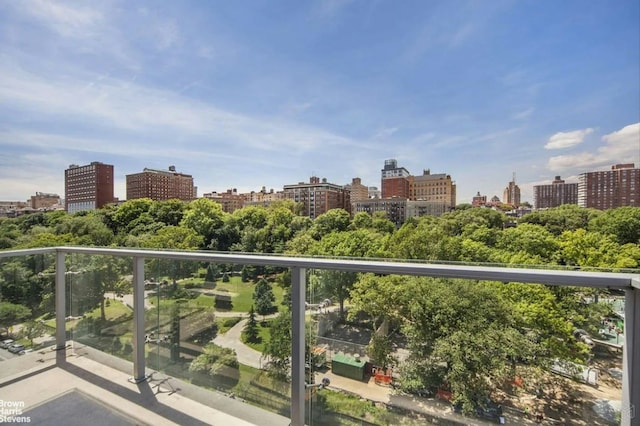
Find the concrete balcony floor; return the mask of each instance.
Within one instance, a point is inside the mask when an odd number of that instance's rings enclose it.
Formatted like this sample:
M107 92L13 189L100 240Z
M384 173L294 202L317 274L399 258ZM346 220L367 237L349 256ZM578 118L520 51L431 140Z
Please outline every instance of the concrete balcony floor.
M138 384L130 383L126 367L131 371L132 364L112 357L90 348L83 348L78 351L54 351L48 349L0 362L0 415L3 407L8 410L8 403L24 404L16 417L29 417L29 424L44 425L91 425L95 426L128 425L199 425L246 426L253 425L284 426L290 423L289 419L231 398L223 394L211 391L174 379L164 380L167 376L155 374L147 381Z

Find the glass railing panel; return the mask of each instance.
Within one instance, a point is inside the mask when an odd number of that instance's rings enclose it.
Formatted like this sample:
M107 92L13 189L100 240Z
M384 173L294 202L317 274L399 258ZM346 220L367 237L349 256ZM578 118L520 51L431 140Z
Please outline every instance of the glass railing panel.
M146 261L145 302L147 367L163 376L175 377L205 388L215 390L273 412L287 416L290 410L289 358L291 343L289 309L283 302L291 278L277 270L258 266L247 266L204 262L151 259ZM266 355L273 328L278 333L280 358L276 360Z
M39 351L55 344L55 305L54 301L55 277L55 256L51 254L39 254L4 258L0 259L0 359L6 360Z
M65 318L67 335L73 350L77 353L96 359L131 373L129 365L110 361L117 359L132 361L133 357L133 259L126 257L79 254L67 254L65 279L66 283L67 311ZM112 357L104 357L103 354L107 354Z
M362 424L420 424L450 420L462 423L478 420L514 424L546 420L562 423L608 424L620 422L622 363L621 343L624 339L624 296L620 292L567 287L389 275L364 274L314 270L308 274L306 293L307 363L306 423L311 425Z

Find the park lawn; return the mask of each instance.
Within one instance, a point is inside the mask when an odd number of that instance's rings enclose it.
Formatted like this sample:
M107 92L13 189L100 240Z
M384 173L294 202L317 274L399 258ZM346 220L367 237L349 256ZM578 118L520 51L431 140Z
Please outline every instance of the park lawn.
M123 316L132 316L132 310L121 302L117 300L109 299L109 306L107 306L105 300L105 316L108 321L117 319ZM87 318L101 318L101 310L99 306L83 315ZM79 323L80 319L74 319L65 322L65 327L67 331L74 329L77 324ZM46 321L45 324L49 327L55 329L56 325L56 320L55 317Z
M105 300L105 317L107 321L111 321L127 315L132 316L133 312L130 308L118 300L109 299L108 306ZM97 308L85 314L86 317L96 318L100 318L101 314L101 310L99 306Z
M241 312L246 313L254 303L253 296L253 292L256 285L252 282L245 283L241 281L241 277L231 277L229 282L218 281L214 292L226 292L232 295L232 312ZM201 294L195 299L199 305L214 306L215 302L215 296L205 294ZM274 306L279 306L283 298L283 289L279 286L272 283L272 288L275 298Z

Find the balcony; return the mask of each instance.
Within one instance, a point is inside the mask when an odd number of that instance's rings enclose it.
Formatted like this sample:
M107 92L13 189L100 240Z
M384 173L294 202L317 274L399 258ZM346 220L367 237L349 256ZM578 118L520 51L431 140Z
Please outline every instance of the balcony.
M29 276L48 281L55 289L46 318L41 318L48 331L32 339L40 343L39 350L20 356L0 350L0 389L4 416L25 417L41 424L210 424L239 425L368 424L423 423L431 419L450 424L487 424L487 419L459 416L445 403L413 395L403 395L379 383L345 377L325 368L314 372L304 341L315 315L328 315L326 306L322 306L311 292L318 271L342 271L385 275L447 278L615 290L624 292L624 335L622 343L621 424L640 425L635 406L640 407L640 347L638 340L640 325L640 278L638 274L374 261L270 256L223 253L58 247L0 252L0 269L14 267L15 284L24 270L10 263L18 260L32 268ZM255 349L249 350L230 334L246 321L245 290L232 265L275 268L291 271L291 351L286 368L291 379L279 379L266 375L262 369L267 362ZM394 407L384 422L359 414L332 413L330 404L321 405L316 398L337 389L346 398L370 400L373 412L376 404ZM226 265L229 282L211 286L204 285L178 296L192 282L183 279L178 287L176 277L195 276L202 265ZM357 343L342 340L334 346L331 338L324 338L324 346L337 358L351 354L351 364L359 366ZM534 417L510 408L504 416L509 424L534 424ZM236 361L225 362L229 353L221 348L235 349ZM11 285L9 272L1 285ZM233 298L237 307L223 306ZM589 422L577 415L576 424ZM210 330L213 323L217 324L216 333ZM331 379L326 390L322 382ZM258 319L277 317L259 315Z

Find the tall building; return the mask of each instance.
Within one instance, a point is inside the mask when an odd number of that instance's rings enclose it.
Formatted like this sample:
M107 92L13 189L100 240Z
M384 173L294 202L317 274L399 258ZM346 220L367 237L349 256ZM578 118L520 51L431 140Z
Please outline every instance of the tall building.
M332 209L341 208L347 211L351 211L349 191L339 185L327 182L326 177L321 180L318 177L312 176L309 183L300 182L293 185L285 185L283 189L285 199L289 199L302 204L302 215L308 216L313 219Z
M230 189L223 193L219 193L215 192L202 194L204 198L208 198L220 204L221 204L222 210L227 213L231 213L235 211L244 207L244 197L238 193L236 188Z
M515 183L515 174L514 172L512 181L510 181L508 185L505 189L503 193L503 203L511 205L516 208L520 206L521 196L520 190L519 186Z
M409 179L410 173L405 167L398 167L396 159L388 159L390 160L385 160L384 167L381 171L381 192L382 198L389 198L396 197L408 199L410 197L409 190Z
M65 171L65 210L70 214L80 211L98 209L114 201L114 166L98 162L93 162L88 165L81 166L75 165L71 165Z
M369 188L361 183L361 179L358 177L352 179L352 183L344 186L344 188L350 191L350 199L352 203L356 201L369 199Z
M191 175L176 172L175 166L170 166L168 171L145 168L141 173L126 175L126 192L128 200L143 198L149 198L153 200L160 201L172 199L177 199L185 201L190 201L196 198L196 189Z
M534 185L534 205L535 209L551 208L566 204L578 204L578 183L567 183L558 176L555 176L555 180L551 184L545 185Z
M430 169L424 169L422 175L418 176L409 175L409 186L410 194L409 199L415 201L426 201L440 203L444 203L451 208L456 206L456 185L452 180L450 175L444 173L438 174L431 174Z
M635 164L616 164L608 171L587 172L579 175L578 190L578 203L581 207L594 208L602 210L625 206L631 206L640 207L640 168L635 168Z

